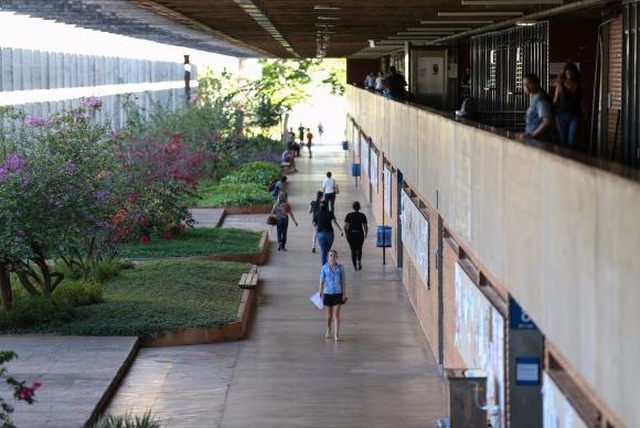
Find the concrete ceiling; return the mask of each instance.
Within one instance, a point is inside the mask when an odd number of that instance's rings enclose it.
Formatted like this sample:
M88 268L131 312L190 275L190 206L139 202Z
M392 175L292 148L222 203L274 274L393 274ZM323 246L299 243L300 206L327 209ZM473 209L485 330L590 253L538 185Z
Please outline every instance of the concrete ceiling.
M588 14L592 17L603 9L621 1L588 0L315 0L17 0L1 0L0 10L8 10L100 30L239 57L261 56L290 58L295 57L378 57L390 51L401 49L405 40L428 44L449 42L457 38L467 38L476 33L485 32L514 25L516 21L526 19L545 19L562 15L577 18Z

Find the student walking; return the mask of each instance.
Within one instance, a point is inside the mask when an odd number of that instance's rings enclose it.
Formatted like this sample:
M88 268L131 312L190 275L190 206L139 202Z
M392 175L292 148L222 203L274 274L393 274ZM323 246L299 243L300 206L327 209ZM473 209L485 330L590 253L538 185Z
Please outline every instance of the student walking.
M309 128L307 128L307 132L306 136L307 142L307 146L309 153L309 158L312 158L312 145L313 135Z
M351 257L354 271L362 270L362 250L363 244L368 234L368 226L366 216L360 212L361 207L359 201L354 201L352 205L354 211L348 214L347 215L344 221L344 229L351 251Z
M328 262L321 267L320 277L319 292L323 300L323 304L327 309L327 318L326 323L325 338L330 338L333 330L333 336L335 341L339 341L340 317L340 311L341 307L347 300L347 294L345 272L343 265L337 263L338 255L336 250L331 250L328 255Z
M290 216L294 223L298 227L298 223L296 220L290 204L288 202L288 198L286 193L283 189L278 195L276 202L272 208L271 213L275 216L277 233L278 251L287 251L286 247L289 218Z
M335 209L335 197L338 192L339 194L339 188L336 182L332 177L332 173L330 171L326 173L326 177L323 181L322 185L324 196L325 201L329 204L330 210L333 214L335 212L334 207Z
M334 214L328 210L328 205L326 200L321 202L320 210L314 218L313 223L317 230L318 242L321 252L321 266L327 263L328 252L330 251L334 240L334 230L331 224L335 224L343 235L343 232L336 220Z
M318 190L315 200L310 201L309 208L309 213L311 216L312 224L317 214L320 210L320 206L323 198L323 192ZM317 229L314 225L313 230L312 249L312 253L316 253Z

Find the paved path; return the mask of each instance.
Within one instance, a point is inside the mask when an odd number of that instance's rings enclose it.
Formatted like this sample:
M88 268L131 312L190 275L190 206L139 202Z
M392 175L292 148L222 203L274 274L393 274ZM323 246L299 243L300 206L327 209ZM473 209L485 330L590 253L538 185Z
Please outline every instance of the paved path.
M10 375L29 384L35 380L41 380L42 386L36 393L36 403L30 406L22 402L16 403L13 419L18 428L69 428L82 427L106 392L127 358L134 348L138 338L126 337L79 337L43 335L25 335L21 336L0 336L0 350L12 349L19 357L6 365ZM2 383L0 390L0 395L8 399L10 395Z
M396 268L381 265L381 251L374 246L375 224L371 224L371 236L365 246L362 272L351 272L346 241L338 236L334 245L347 269L350 300L343 310L342 341L324 340L324 314L314 309L308 298L317 288L320 255L311 253L311 227L307 212L308 204L318 190L327 170L332 171L341 188L336 205L337 217L342 221L354 199L364 200L357 192L349 175L349 165L339 148L317 146L312 160L302 156L298 161L299 173L290 176L290 199L300 224L298 229L291 223L287 253L276 252L276 245L272 245L269 264L260 268L262 287L252 334L246 341L214 345L142 350L110 408L110 412L123 413L132 408L141 413L149 407L171 427L433 427L437 418L446 415L443 383L436 374L435 362L408 299ZM247 225L257 229L269 227L261 223L267 215L247 216ZM231 216L228 221L235 226L243 224L240 216ZM369 204L363 203L363 211L372 220ZM271 241L276 233L272 228Z

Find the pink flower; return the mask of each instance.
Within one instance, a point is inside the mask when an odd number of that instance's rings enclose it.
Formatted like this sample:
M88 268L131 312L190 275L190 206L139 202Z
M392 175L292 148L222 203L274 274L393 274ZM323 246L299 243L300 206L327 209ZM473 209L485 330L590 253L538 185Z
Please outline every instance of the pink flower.
M30 127L39 127L43 126L47 123L44 119L36 117L31 116L27 116L25 120L26 125Z
M172 239L172 234L169 232L164 232L166 233L162 233L164 234L162 235L164 239Z
M41 382L36 380L36 382L35 380L32 386L34 390L39 388L43 385L42 384Z
M186 228L186 224L182 223L179 225L179 229L182 231L184 231Z
M139 239L139 243L141 244L145 244L149 242L149 237L145 235L141 235Z

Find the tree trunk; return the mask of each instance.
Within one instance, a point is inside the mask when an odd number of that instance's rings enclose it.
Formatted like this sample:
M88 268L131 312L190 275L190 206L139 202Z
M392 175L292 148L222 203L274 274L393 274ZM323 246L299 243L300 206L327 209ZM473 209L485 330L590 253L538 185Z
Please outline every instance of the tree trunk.
M8 311L12 308L12 293L11 284L8 265L4 264L0 264L0 291L3 308Z

